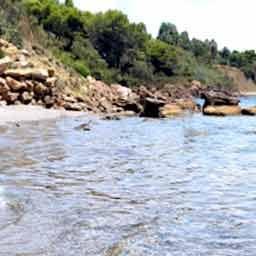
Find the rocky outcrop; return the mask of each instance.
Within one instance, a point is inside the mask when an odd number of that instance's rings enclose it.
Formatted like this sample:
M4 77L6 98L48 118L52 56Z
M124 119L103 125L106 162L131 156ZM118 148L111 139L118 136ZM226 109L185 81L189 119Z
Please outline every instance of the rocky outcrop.
M173 104L168 104L164 105L161 109L160 107L160 116L166 118L170 117L179 116L183 114L184 114L184 112L182 108L177 104L171 103Z
M108 85L91 77L84 78L75 73L73 70L69 70L53 58L48 55L46 51L38 46L34 46L29 50L23 49L19 49L4 40L0 39L0 49L6 56L0 60L0 105L23 104L40 105L49 108L63 108L67 110L80 111L91 111L95 113L102 113L106 115L123 116L129 116L138 115L148 117L169 117L179 115L186 111L196 111L197 107L190 96L187 89L182 90L173 85L167 85L160 89L152 87L148 89L144 85L134 90L117 84Z
M235 106L236 105L232 106L208 106L203 109L203 111L204 115L215 116L225 116L236 115L240 115L242 110L240 106Z
M235 106L239 104L240 102L240 100L232 95L230 95L226 92L208 91L210 92L205 92L201 93L201 98L205 100L204 107L211 106Z
M242 110L240 106L239 107L240 100L232 95L231 95L226 92L215 91L212 91L208 92L204 92L201 94L201 98L205 100L203 107L203 114L206 115L226 116L229 115L237 115L241 114Z
M242 112L243 115L254 116L256 115L256 106L252 106L254 107L243 108L241 112Z
M146 98L142 100L144 101L143 108L143 112L141 114L142 117L150 117L155 118L160 117L160 109L165 106L166 102L162 100L146 97Z

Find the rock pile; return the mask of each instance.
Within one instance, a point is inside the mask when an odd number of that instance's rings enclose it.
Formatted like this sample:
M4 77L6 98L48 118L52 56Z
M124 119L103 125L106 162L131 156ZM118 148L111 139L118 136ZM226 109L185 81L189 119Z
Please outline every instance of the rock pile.
M129 116L133 114L148 117L167 117L181 115L186 110L195 111L199 109L189 96L184 100L177 100L178 96L181 92L176 90L175 86L167 86L160 90L155 88L148 89L142 86L135 90L116 84L108 85L91 77L82 78L73 71L68 71L61 66L61 64L46 56L44 50L34 46L30 51L24 49L20 50L13 45L0 38L0 50L6 56L0 60L0 105L25 104L45 106L47 108L63 108L67 110L82 111L91 111L96 113L115 114Z

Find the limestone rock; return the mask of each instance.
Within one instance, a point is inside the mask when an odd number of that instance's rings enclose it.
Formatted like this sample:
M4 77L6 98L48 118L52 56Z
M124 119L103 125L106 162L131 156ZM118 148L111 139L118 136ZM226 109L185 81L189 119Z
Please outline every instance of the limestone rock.
M17 101L19 97L19 93L9 92L7 92L7 93L3 95L3 99L9 104L13 104Z
M13 92L17 92L19 91L26 90L27 86L28 85L24 82L20 82L10 77L7 77L6 80L7 84Z
M204 115L219 116L239 115L241 114L242 110L240 106L236 106L234 105L232 106L229 105L225 106L208 106L204 108L203 109L203 113Z
M22 103L27 104L31 102L34 96L34 94L35 93L26 91L22 93L20 97Z
M10 57L7 56L1 59L0 60L0 74L3 74L9 67L13 62Z
M41 96L45 96L49 91L47 87L43 84L41 83L37 83L34 87L34 91L36 95Z
M9 90L10 92L10 87L7 85L6 80L0 77L0 95L7 93Z
M5 75L8 76L19 79L31 79L39 81L45 82L49 76L48 71L49 70L43 69L29 68L26 68L22 69L9 69L5 71Z
M184 110L188 110L196 112L200 110L197 104L191 99L179 99L181 100L177 100L176 103L180 108Z
M67 110L74 111L82 111L86 109L86 108L85 104L81 103L74 103L66 102L63 107Z
M48 95L44 97L44 101L47 108L48 107L49 108L53 106L55 102L55 98Z
M221 92L212 91L208 92L204 92L201 94L201 98L205 100L204 107L204 108L208 106L236 106L239 104L240 100L237 98L224 92Z
M183 114L184 113L183 109L177 104L173 103L171 104L167 104L161 108L160 109L160 117L166 117L164 118L168 117L179 116Z

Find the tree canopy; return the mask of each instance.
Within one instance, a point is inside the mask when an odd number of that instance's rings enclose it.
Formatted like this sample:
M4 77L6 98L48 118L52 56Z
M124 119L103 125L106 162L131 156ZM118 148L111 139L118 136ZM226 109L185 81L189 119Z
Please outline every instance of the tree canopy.
M120 11L114 10L93 14L87 11L78 10L74 5L73 0L0 0L0 15L6 9L16 6L18 10L24 9L32 24L44 30L48 35L48 39L52 41L50 49L61 61L72 67L85 76L89 74L108 82L118 82L126 85L147 84L162 80L166 82L178 79L197 79L211 83L225 83L214 66L218 63L237 67L244 71L248 78L255 80L256 55L254 51L239 52L235 51L231 52L227 47L219 51L217 43L213 40L207 40L203 41L195 38L190 39L188 32L184 31L180 33L175 25L169 22L162 22L157 39L155 39L147 32L146 27L143 23L132 23L125 14ZM20 35L16 25L11 27L4 21L8 18L0 20L0 34L5 34L9 39L18 40Z

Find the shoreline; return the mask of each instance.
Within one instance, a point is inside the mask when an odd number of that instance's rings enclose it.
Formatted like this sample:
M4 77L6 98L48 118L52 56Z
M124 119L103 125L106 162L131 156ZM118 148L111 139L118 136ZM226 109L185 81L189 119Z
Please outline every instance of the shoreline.
M62 110L47 109L40 106L16 105L12 105L10 106L4 106L0 107L0 125L2 125L8 123L22 122L37 121L43 121L62 118L69 117L77 117L86 114L85 112L78 112Z

